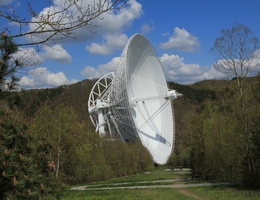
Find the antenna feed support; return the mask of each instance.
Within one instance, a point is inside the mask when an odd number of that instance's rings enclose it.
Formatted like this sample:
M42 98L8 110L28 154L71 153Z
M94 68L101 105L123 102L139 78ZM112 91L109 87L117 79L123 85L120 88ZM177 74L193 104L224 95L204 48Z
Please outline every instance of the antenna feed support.
M177 90L169 90L171 91L167 91L166 94L165 99L167 100L171 99L169 100L173 100L179 97L182 97L184 95L175 91Z

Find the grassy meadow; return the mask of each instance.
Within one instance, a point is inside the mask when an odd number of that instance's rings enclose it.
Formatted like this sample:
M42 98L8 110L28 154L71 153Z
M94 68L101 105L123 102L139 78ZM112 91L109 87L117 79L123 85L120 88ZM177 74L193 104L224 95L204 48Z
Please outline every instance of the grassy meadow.
M244 190L242 186L211 186L179 188L137 188L137 186L164 185L173 185L195 183L202 182L197 180L191 180L190 171L186 170L173 170L169 171L161 170L148 173L144 173L126 177L98 182L85 185L89 189L99 189L101 190L86 190L82 191L74 190L69 189L77 186L69 186L60 200L80 200L97 199L95 200L104 199L109 199L114 200L118 199L131 200L140 199L144 200L171 199L185 200L198 199L209 199L242 200L246 199L253 200L260 199L260 191L248 190ZM115 187L129 187L132 186L132 189L118 189ZM104 189L100 189L101 187Z

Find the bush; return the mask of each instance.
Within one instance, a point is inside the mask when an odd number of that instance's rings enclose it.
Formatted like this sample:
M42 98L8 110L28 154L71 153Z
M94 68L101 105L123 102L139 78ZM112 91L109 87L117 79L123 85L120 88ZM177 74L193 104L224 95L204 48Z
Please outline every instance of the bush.
M57 198L60 194L61 190L56 181L52 179L47 163L48 163L48 153L42 150L45 148L38 148L38 152L36 152L35 144L36 142L27 132L27 127L25 122L19 112L10 109L5 102L0 102L0 174L1 172L0 181L0 199L28 199Z

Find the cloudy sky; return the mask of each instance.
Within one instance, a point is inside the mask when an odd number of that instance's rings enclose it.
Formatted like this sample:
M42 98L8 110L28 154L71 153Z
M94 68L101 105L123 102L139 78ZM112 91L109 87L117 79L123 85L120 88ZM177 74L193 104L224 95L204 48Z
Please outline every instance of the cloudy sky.
M201 0L129 0L126 6L117 11L103 14L101 18L95 22L98 26L90 30L85 28L77 30L80 35L77 39L61 40L47 46L43 46L38 53L35 49L23 47L20 48L19 55L30 52L34 55L31 59L36 60L42 63L36 67L30 67L21 77L20 83L23 88L33 88L56 87L60 85L73 83L86 79L98 78L105 74L115 70L121 53L129 38L136 33L141 33L148 37L156 50L163 66L168 81L173 81L182 84L188 84L207 79L219 79L223 76L212 69L212 65L216 60L209 52L216 38L221 36L220 30L225 29L229 29L237 23L245 24L253 31L257 37L260 37L260 1L256 0L211 0L209 1ZM32 0L32 7L37 11L37 15L45 14L49 9L58 9L60 5L64 3L64 0L54 0L51 8L47 0L36 1ZM26 5L25 0L1 0L2 4L8 5L9 2L18 14L25 17L29 17ZM17 24L12 23L0 18L0 30L4 30L8 26L11 35L19 31ZM84 5L94 0L82 0ZM28 26L26 31L30 31L33 27Z

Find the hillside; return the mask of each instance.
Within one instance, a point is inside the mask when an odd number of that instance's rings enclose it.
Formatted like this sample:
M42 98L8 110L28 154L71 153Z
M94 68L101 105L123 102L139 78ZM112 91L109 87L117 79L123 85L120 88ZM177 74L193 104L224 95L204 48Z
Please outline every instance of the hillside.
M94 127L90 121L87 104L90 92L96 80L83 80L83 81L70 85L66 85L55 88L37 89L27 90L20 94L21 100L17 107L24 112L27 117L32 118L34 117L40 107L46 105L54 108L61 104L69 108L73 108L78 115L80 119L86 123L88 129L94 130ZM212 90L205 87L208 83L200 83L200 86L187 85L183 85L172 82L169 82L169 88L174 89L183 94L183 97L175 100L173 102L175 113L176 135L176 141L175 150L177 154L181 153L188 145L189 138L188 140L189 135L185 131L189 125L190 121L190 117L192 113L199 109L205 100L209 98L209 99L213 100L216 98L216 94L215 90Z
M167 164L169 166L185 166L190 167L197 173L200 178L206 179L219 180L224 176L226 181L243 179L243 173L248 174L252 168L250 165L255 165L254 173L258 174L258 166L260 167L259 151L260 143L259 137L260 81L260 76L243 79L243 97L239 96L241 90L238 88L236 80L207 80L198 82L191 85L184 85L172 82L168 83L169 87L183 94L184 96L173 101L175 124L176 129L174 151ZM107 167L113 166L112 170L120 176L129 173L126 169L132 169L130 161L124 171L116 171L115 169L121 170L121 167L117 167L119 159L121 162L124 157L120 149L122 144L121 142L117 144L105 143L101 144L90 120L88 112L88 98L91 90L96 80L84 80L71 85L66 85L55 88L29 90L18 93L12 93L12 97L17 96L21 99L17 104L18 109L24 112L28 119L32 133L44 134L49 133L49 128L52 127L53 137L59 133L61 121L61 115L64 120L63 127L66 126L68 131L64 133L73 135L66 139L63 135L63 140L62 144L69 143L75 143L76 147L71 148L67 148L68 153L73 150L80 154L78 160L85 158L86 152L91 155L88 159L96 158L97 154L104 157L95 159L98 162L103 159L104 164L108 163ZM138 166L143 166L137 170L145 170L150 167L148 156L141 154L145 151L136 146L140 150L134 149L128 156L129 161L136 157ZM90 176L85 176L86 180L99 179L95 173ZM108 175L100 171L102 179ZM245 144L250 145L250 149L240 148L245 146ZM90 162L86 159L85 164L79 167L85 169L84 165ZM248 170L243 166L246 161L248 164ZM254 181L257 176L253 175L249 177ZM102 149L103 154L99 154L100 150L98 148ZM248 157L248 151L253 154ZM96 166L94 162L92 167L96 169ZM56 142L57 138L50 141ZM116 154L118 158L113 158ZM111 156L107 157L110 152Z
M70 85L65 85L54 88L38 89L33 89L24 91L20 93L21 101L18 106L27 116L33 116L40 106L44 104L49 105L54 107L61 103L67 106L72 107L77 111L82 120L88 119L88 114L87 103L90 92L96 80L84 80ZM215 88L210 89L204 86L210 84L204 83L189 85L183 85L173 82L169 82L170 89L174 89L183 94L183 98L195 104L197 103L201 103L208 98L212 99L216 99ZM214 80L209 82L215 82Z

